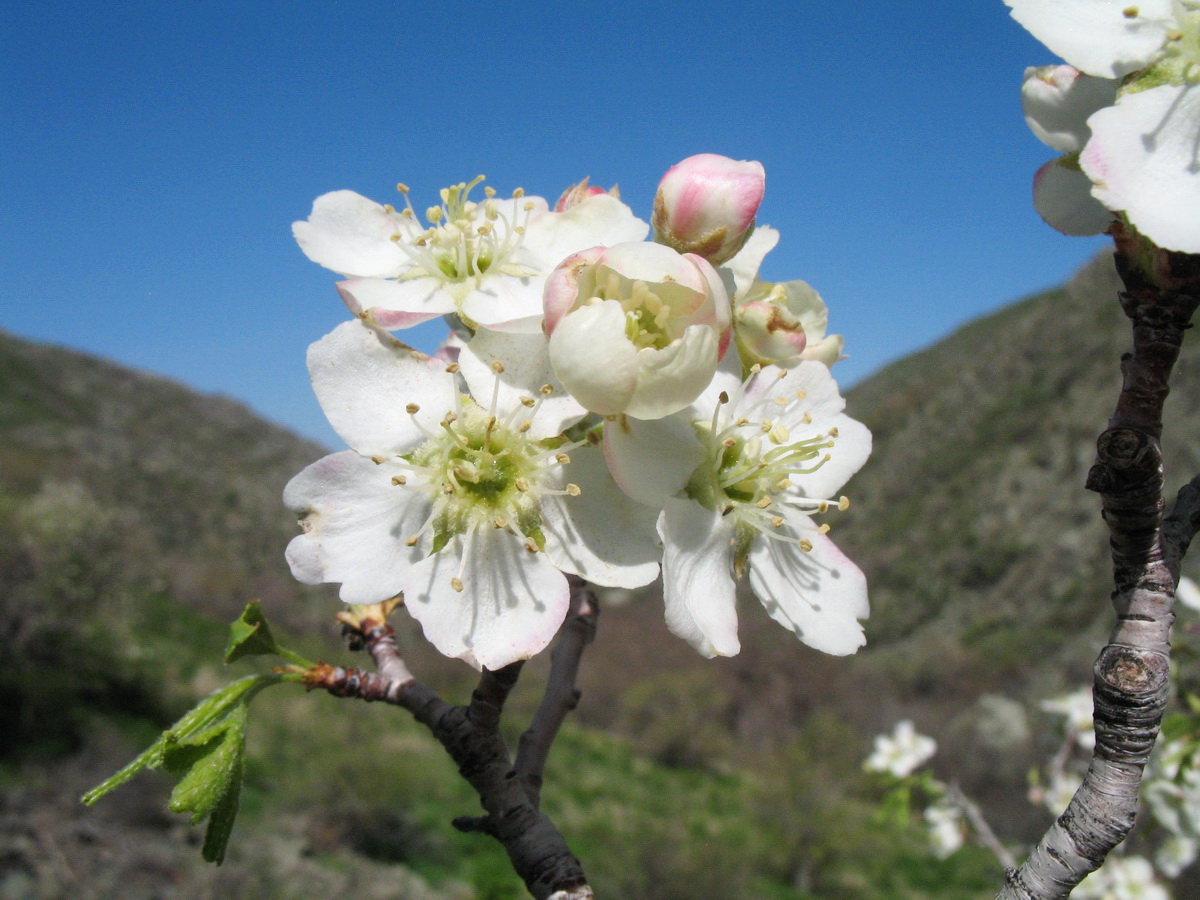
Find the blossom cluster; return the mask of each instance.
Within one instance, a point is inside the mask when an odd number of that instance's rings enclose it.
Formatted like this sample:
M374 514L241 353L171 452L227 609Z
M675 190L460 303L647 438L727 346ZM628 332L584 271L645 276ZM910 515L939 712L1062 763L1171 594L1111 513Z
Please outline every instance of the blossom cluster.
M735 583L744 576L771 616L815 649L852 654L864 641L861 624L868 611L865 578L815 520L848 506L839 490L870 453L870 432L848 416L829 367L841 356L842 338L826 334L826 304L805 282L769 283L758 272L780 235L755 221L766 183L762 165L705 154L682 161L663 177L653 207L653 232L617 195L580 181L553 204L518 190L503 200L480 178L441 190L441 202L418 214L403 183L399 208L344 190L322 195L293 233L308 258L344 276L336 288L352 317L309 348L308 365L316 395L331 424L350 449L315 462L288 483L284 501L299 514L303 532L287 548L293 574L304 583L336 582L347 604L373 603L399 596L442 653L493 669L536 654L551 640L569 608L568 574L602 587L633 589L662 578L668 626L707 656L738 653ZM391 333L444 315L452 333L433 357L414 351Z
M1063 155L1041 167L1034 179L1034 204L1043 218L1055 228L1071 236L1103 233L1118 214L1158 247L1200 254L1200 221L1194 214L1200 194L1200 0L1005 0L1014 18L1067 64L1027 68L1021 94L1026 120L1037 137Z

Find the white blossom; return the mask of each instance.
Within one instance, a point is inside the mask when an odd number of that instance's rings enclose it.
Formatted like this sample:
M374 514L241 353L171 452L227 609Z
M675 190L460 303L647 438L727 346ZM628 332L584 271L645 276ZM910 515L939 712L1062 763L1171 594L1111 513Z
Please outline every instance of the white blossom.
M911 720L903 720L897 723L891 734L877 735L874 739L874 749L863 765L865 770L890 774L898 778L909 776L934 756L937 749L936 741L932 738L917 732Z

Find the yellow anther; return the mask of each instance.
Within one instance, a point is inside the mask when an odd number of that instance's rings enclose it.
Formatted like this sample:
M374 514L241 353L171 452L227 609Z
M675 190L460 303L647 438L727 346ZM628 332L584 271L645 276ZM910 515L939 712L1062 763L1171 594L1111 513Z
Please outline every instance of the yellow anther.
M776 490L782 491L787 489L791 487L791 482L789 478L783 477L775 486Z
M778 406L783 407L787 405L792 401L787 397L780 396L774 398L774 403Z
M551 395L553 392L553 387L548 384L543 384L539 390L542 395L547 396Z
M728 393L724 391L721 391L718 397L719 403L724 404L729 403L730 399Z
M461 367L458 363L452 363L446 366L445 371L450 374L456 374L460 371Z
M565 465L570 463L570 456L566 453L557 453L555 459L560 464Z
M383 208L386 213L391 214L395 212L395 208L390 204L384 204Z
M802 417L802 424L811 424L812 420L811 415L807 412L805 412Z
M397 475L392 477L391 482L395 486L405 485L407 480L405 475Z
M415 535L408 538L405 542L406 546L410 547L415 546L418 542L419 536Z
M534 406L536 402L534 398L527 396L520 397L520 402L524 407L530 408Z
M476 232L478 234L485 237L491 234L493 230L493 226L490 223L486 223L477 227Z
M566 492L569 496L576 497L580 496L582 492L580 487L573 483L568 483L565 488Z
M533 539L526 539L524 546L526 550L530 553L537 553L539 549L536 543Z
M823 535L828 533L831 529L831 526L827 523L823 523L818 529L818 533Z
M723 517L728 515L734 511L735 507L733 504L729 504L722 509L721 514Z
M457 419L457 415L452 411L447 411L442 421L442 425L449 425L454 423Z
M1171 41L1180 41L1183 37L1183 33L1177 29L1172 29L1167 31L1166 38Z
M811 552L813 548L812 543L807 540L803 539L799 541L799 545L802 550L806 552Z
M390 236L389 240L395 243L400 241L402 238L399 233L394 233Z
M453 589L457 592L461 592L464 590L464 586L462 580L457 577L455 577L450 580L450 584Z
M381 463L385 460L381 457L373 456L371 458L372 462L378 465L383 464Z
M441 207L435 206L431 206L426 211L426 217L428 222L432 225L436 225L443 217L443 211Z
M406 184L402 183L397 183L396 190L401 193L407 195L410 189Z
M749 424L749 420L743 416L737 420L734 424L738 427L743 427Z
M415 403L408 403L405 408L407 413L411 415L415 415L420 409L419 405Z
M1125 18L1136 18L1139 14L1139 7L1131 5L1123 9L1122 13Z
M760 500L756 502L756 506L760 509L765 509L771 505L773 501L770 496L763 496Z
M405 208L407 209L402 210L400 214L403 218L410 219L414 218L414 212L409 208Z
M499 360L495 360L491 362L490 367L495 374L501 374L505 371L505 367L503 363Z
M838 505L838 509L841 511L846 511L850 506L850 501L848 497L844 496L839 498Z
M803 390L795 390L795 396L797 400L803 400L807 398L807 393Z
M820 514L824 514L828 512L829 508L829 504L825 501L821 501L817 507L817 512Z
M523 477L519 477L515 480L514 484L518 491L523 492L527 492L530 488L528 481Z
M722 446L728 449L733 448L736 444L736 440L730 436L729 438L725 438L722 442Z
M768 419L764 419L760 426L761 430L764 434L769 433L772 429L774 425L773 420Z
M768 435L770 440L777 445L783 444L789 439L790 434L787 428L782 423L778 423L771 428Z
M784 523L784 518L780 516L772 517L771 522L772 526L776 528L780 528Z
M750 371L751 373L756 374L760 373L762 371L762 367L760 363L756 363L751 366Z
M839 431L836 426L829 429L828 436L832 438L836 438L839 437Z
M490 186L484 186L484 192L485 196L489 199L495 197L496 193L495 189Z
M531 211L537 207L532 201L527 201L523 206L524 211Z
M518 429L518 433L525 433L531 428L532 424L531 420L524 420Z
M519 187L513 191L512 197L515 199L519 199L525 197L525 192L523 188Z

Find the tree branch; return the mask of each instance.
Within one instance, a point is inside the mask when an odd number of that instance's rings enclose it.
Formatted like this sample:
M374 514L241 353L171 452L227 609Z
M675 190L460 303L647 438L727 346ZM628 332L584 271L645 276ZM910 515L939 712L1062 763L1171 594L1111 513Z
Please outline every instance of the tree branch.
M515 769L533 805L539 807L544 768L553 742L568 713L576 707L581 694L575 684L584 649L594 639L599 609L597 599L589 584L576 576L569 576L571 587L571 608L551 655L551 668L545 693L532 722L520 739Z
M1121 295L1122 307L1132 322L1133 351L1122 358L1123 383L1112 418L1097 442L1097 459L1085 486L1100 493L1104 519L1109 526L1115 588L1112 598L1118 620L1094 667L1094 715L1097 743L1084 783L1020 869L1009 869L997 900L1055 900L1066 897L1085 876L1096 869L1133 828L1142 773L1158 733L1169 690L1169 633L1179 561L1194 528L1191 496L1165 524L1163 518L1161 443L1163 406L1184 333L1200 299L1200 257L1154 249L1117 224L1113 230L1117 267L1127 289Z
M505 848L514 869L536 900L587 900L593 896L581 866L554 825L530 798L514 769L499 724L504 705L521 672L523 661L496 671L484 670L468 706L452 706L441 699L432 689L413 676L399 655L394 633L381 614L378 618L343 616L351 641L367 649L375 664L377 672L319 664L304 673L308 688L321 688L336 696L386 702L406 709L432 732L459 768L459 772L477 792L486 814L482 817L460 817L453 822L461 830L480 831L495 837Z

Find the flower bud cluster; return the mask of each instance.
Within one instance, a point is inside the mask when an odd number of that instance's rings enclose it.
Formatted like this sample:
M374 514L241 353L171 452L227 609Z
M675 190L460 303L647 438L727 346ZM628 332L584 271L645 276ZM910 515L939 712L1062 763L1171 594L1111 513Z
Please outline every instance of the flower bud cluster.
M284 499L300 516L303 532L287 549L292 572L303 582L339 582L345 603L381 603L399 595L439 651L494 669L542 650L566 615L568 574L614 589L635 589L663 576L669 626L706 655L737 653L734 581L746 576L772 616L813 647L840 655L860 647L867 606L863 575L828 539L829 524L813 521L848 506L837 490L867 458L870 433L846 415L828 368L841 356L842 338L826 335L826 307L817 293L801 280L774 284L758 277L762 261L779 239L773 228L755 225L765 183L762 165L704 153L683 161L664 175L654 201L654 234L617 196L580 180L553 204L518 190L502 201L490 188L471 200L483 177L444 190L419 223L404 184L402 211L343 190L318 198L309 219L293 229L309 258L344 274L337 290L355 318L311 346L308 365L316 394L332 424L351 449L316 462L289 483ZM453 327L447 345L429 358L387 334L442 315Z

